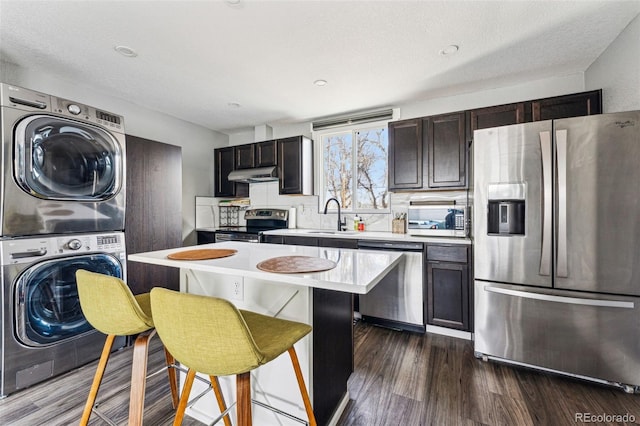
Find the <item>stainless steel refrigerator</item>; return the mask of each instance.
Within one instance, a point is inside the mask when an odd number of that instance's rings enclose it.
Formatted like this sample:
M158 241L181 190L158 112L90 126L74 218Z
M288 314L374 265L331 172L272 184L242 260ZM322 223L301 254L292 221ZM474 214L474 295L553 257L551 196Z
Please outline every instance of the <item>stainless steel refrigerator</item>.
M640 383L640 111L538 122L480 130L474 133L474 210L473 217L475 300L475 350L478 357L497 359L622 386L628 392L638 390Z

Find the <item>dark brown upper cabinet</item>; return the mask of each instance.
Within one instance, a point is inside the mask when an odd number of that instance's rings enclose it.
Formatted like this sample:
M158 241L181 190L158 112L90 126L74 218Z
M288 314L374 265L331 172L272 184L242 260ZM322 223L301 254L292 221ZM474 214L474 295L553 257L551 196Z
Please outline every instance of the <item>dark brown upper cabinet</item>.
M244 169L257 167L255 165L255 144L247 144L243 145L235 146L235 169Z
M312 143L311 139L301 136L296 136L277 140L277 153L278 159L277 163L279 180L279 193L286 195L313 195L313 160Z
M536 100L487 107L464 111L392 122L388 124L389 136L388 167L389 173L388 190L423 190L465 189L468 185L468 147L472 140L474 130L523 123L532 121L556 119L602 113L602 90L592 91Z
M277 166L277 140L271 140L262 142L235 146L235 169L245 169L257 167Z
M475 130L514 124L524 123L531 120L531 106L528 104L528 113L524 102L502 105L483 108L467 111L467 124L470 129L472 139L472 132Z
M215 169L214 184L215 185L214 192L214 197L247 197L249 194L249 185L245 183L238 183L228 180L229 173L234 170L234 167L236 163L236 147L225 147L225 148L214 149L214 165Z
M567 118L572 117L598 114L602 114L602 90L594 90L596 91L585 92L548 98L532 101L532 117L533 121Z
M255 167L260 167L277 166L277 140L270 140L268 141L260 142L255 144Z
M467 111L467 140L472 140L474 130L535 121L557 119L597 114L602 113L602 89L593 91L584 92L548 98L482 108Z
M214 197L249 197L249 184L245 183L229 181L228 177L229 173L235 170L263 167L278 166L279 194L296 195L313 195L313 163L312 140L303 136L297 136L277 140L270 140L256 143L239 145L214 150L215 184Z
M422 119L407 120L392 122L388 124L388 136L389 140L388 151L388 165L389 181L388 186L389 190L421 189L423 185L423 160Z
M466 140L465 112L448 114L420 118L389 123L389 190L431 190L461 188L466 188Z
M452 188L466 188L466 157L465 126L465 112L452 113L424 118L422 126L423 134L423 147L427 147L427 153L428 164L427 168L429 189Z

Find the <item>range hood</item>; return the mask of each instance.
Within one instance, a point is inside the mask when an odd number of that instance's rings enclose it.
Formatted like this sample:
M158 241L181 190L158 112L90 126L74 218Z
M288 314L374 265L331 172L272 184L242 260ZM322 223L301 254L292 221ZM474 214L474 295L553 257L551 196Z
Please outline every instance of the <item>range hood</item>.
M236 182L249 183L272 181L278 180L276 166L271 166L269 167L262 167L256 168L235 170L229 173L228 180Z

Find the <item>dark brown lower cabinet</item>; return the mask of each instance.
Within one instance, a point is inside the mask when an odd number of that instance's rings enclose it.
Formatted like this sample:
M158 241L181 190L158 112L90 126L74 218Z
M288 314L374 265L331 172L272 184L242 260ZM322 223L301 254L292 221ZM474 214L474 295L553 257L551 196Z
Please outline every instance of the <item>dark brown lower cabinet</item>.
M427 324L457 329L467 331L471 331L471 313L469 263L469 247L464 245L434 245L428 244L427 249Z
M211 243L215 243L215 232L211 231L196 231L196 237L197 243L198 245Z
M262 243L280 244L284 244L284 237L280 235L263 235L262 238Z
M352 239L346 238L342 239L336 238L320 238L318 242L318 246L322 247L341 248L354 249L358 249L358 239Z
M283 244L293 245L310 246L318 246L319 239L316 237L310 237L291 235L291 236L287 235L283 237Z
M126 139L127 147L125 239L127 254L131 254L177 247L182 246L182 156L180 147L128 135ZM127 282L134 294L146 293L154 286L169 288L179 290L179 269L127 261Z
M331 248L341 248L358 249L358 239L340 238L312 237L292 235L283 236L281 240L272 237L277 237L275 236L269 236L270 238L264 242L271 242L283 244L309 246L315 246Z

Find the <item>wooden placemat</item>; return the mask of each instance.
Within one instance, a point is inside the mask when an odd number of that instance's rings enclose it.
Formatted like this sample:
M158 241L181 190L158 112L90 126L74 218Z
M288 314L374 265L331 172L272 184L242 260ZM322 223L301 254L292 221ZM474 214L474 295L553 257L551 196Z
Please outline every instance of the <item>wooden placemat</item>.
M333 269L337 265L335 262L328 259L308 256L282 256L269 259L261 262L255 266L259 269L267 272L284 273L294 273L317 272Z
M235 254L238 251L234 249L192 249L194 250L189 250L171 253L167 257L174 260L203 260L221 258L231 256Z

